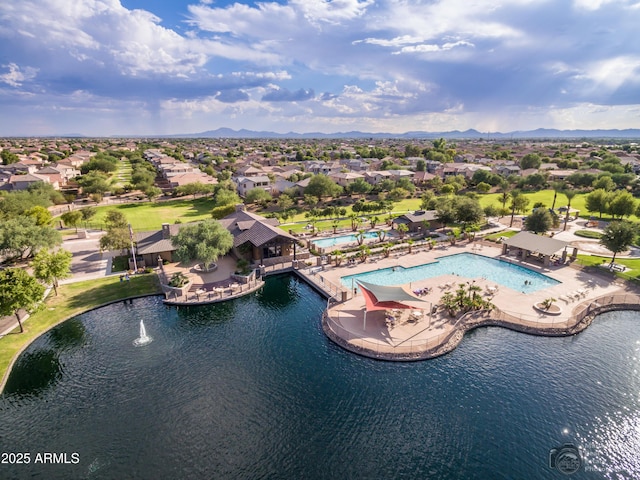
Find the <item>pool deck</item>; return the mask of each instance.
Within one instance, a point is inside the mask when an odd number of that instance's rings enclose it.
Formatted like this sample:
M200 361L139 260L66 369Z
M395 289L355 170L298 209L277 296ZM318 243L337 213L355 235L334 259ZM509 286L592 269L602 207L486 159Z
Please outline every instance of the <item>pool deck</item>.
M529 294L513 290L482 278L482 271L477 277L467 278L454 275L446 275L407 284L408 291L430 288L430 293L419 298L425 301L425 310L414 317L406 311L397 313L401 314L393 327L387 326L384 311L368 312L365 323L364 299L361 294L343 293L349 299L329 306L323 317L323 329L329 338L349 350L369 357L402 361L432 358L453 350L460 342L466 331L481 326L498 325L527 333L541 335L572 335L587 327L598 313L616 309L640 309L640 294L634 286L616 279L607 273L588 273L568 265L546 268L539 264L520 261L513 257L501 255L501 249L487 245L465 243L452 246L444 246L431 250L423 250L351 265L325 267L322 271L310 269L300 272L312 283L340 299L340 277L396 266L410 267L432 262L439 257L465 252L473 253L512 262L562 282ZM458 284L470 282L481 287L483 295L496 306L492 311L472 312L454 319L441 309L431 316L431 307L437 305L445 292L456 290ZM557 299L555 303L562 310L557 316L534 310L534 305L550 297Z

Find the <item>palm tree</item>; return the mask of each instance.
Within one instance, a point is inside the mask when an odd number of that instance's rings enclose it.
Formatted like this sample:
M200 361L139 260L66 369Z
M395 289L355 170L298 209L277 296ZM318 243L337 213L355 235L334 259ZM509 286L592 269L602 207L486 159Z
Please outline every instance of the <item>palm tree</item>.
M577 195L577 192L570 190L564 190L563 193L564 193L568 200L567 209L563 231L565 231L566 230L570 214L570 208L572 199Z
M360 217L355 213L353 213L349 215L349 219L351 220L351 227L354 232L357 230L359 225L360 225L361 221Z
M506 204L511 196L510 192L504 191L500 193L499 199L502 205L502 210L503 212L506 208Z
M408 248L408 253L410 254L412 253L412 249L414 242L414 240L413 239L409 239L407 240Z
M407 225L405 224L399 224L397 228L398 233L401 239L403 239L405 235L408 231L409 230Z
M566 186L564 182L558 181L554 182L552 182L551 186L554 191L554 195L551 210L554 210L558 193L562 193Z
M360 246L356 255L360 258L361 262L363 262L364 263L370 254L371 252L370 248L366 245L360 245Z
M374 216L369 218L370 226L371 229L375 228L376 224L380 221L380 218L378 216Z
M512 201L511 206L511 214L510 227L512 227L514 220L515 213L517 205L517 198L521 195L519 191L515 190L511 192L511 197Z

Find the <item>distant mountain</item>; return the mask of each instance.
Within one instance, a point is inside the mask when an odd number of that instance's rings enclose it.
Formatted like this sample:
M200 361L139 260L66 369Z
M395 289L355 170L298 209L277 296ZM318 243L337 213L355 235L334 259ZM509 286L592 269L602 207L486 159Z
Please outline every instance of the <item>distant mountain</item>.
M453 139L477 139L496 140L529 139L634 139L640 140L640 129L563 130L542 128L528 131L496 132L480 132L474 129L462 131L457 130L442 132L411 131L403 133L377 133L354 131L330 133L315 132L301 133L294 132L278 133L269 131L235 130L228 128L219 128L198 133L158 135L136 135L128 134L112 135L111 138L221 138L244 139L338 139L342 138L363 139L434 139L438 138ZM36 136L44 138L98 138L78 133L71 134ZM35 137L32 135L25 135L24 137Z
M424 138L429 139L437 138L458 139L542 139L546 138L553 139L593 139L597 138L640 139L640 129L579 130L536 129L531 131L495 132L482 132L472 129L461 131L434 132L412 131L400 134L386 133L373 133L356 131L329 133L314 132L304 133L291 132L285 133L278 133L269 131L235 130L228 128L219 128L219 129L190 134L168 135L158 136L164 138L254 138L274 138L313 139L366 138L379 139L383 138L414 139Z

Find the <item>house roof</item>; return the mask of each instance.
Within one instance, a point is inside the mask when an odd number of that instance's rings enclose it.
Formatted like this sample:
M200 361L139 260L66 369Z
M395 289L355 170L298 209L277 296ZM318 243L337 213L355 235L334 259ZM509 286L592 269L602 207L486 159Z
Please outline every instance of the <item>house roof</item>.
M286 238L295 241L295 237L278 228L278 220L274 218L269 219L253 213L242 210L239 210L223 218L219 221L231 232L234 237L234 247L249 242L255 246L259 246L269 242L278 237Z
M393 221L400 220L400 222L395 223L405 223L401 220L406 220L411 223L416 223L424 221L432 221L437 220L437 210L427 210L423 211L417 211L412 214L405 214L398 217Z
M136 250L138 254L149 254L158 253L176 250L171 241L170 236L176 235L182 226L188 224L172 224L165 227L169 229L169 238L164 238L164 228L160 230L134 233L134 239L136 243Z
M138 243L136 248L137 254L143 255L144 254L150 254L166 252L171 251L175 251L176 249L172 243L171 239L163 239L161 238L156 241L146 244L140 245L142 244Z
M33 174L27 174L25 175L12 175L10 179L10 183L21 182L47 182L49 177L40 176Z
M557 239L539 235L529 232L523 231L508 239L504 240L504 244L525 250L535 253L539 253L545 255L552 255L569 245L569 242L564 241Z

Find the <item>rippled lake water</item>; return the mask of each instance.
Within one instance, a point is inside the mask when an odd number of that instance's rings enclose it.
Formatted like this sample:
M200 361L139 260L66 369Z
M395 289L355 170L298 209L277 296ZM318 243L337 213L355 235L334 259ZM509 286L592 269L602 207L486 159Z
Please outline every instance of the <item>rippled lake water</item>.
M7 452L63 452L80 454L77 465L0 464L0 478L183 479L345 479L349 478L520 479L566 478L548 466L550 449L569 442L581 449L585 465L572 478L640 478L640 319L637 311L602 314L587 331L570 338L547 338L524 335L498 328L483 328L470 332L456 351L434 360L411 363L389 363L359 357L332 344L322 333L319 320L326 302L306 285L287 275L270 278L261 292L228 303L192 308L165 307L158 296L134 301L132 305L116 304L76 317L39 338L21 356L0 399L0 447ZM140 318L154 341L141 348L131 343L138 335Z

